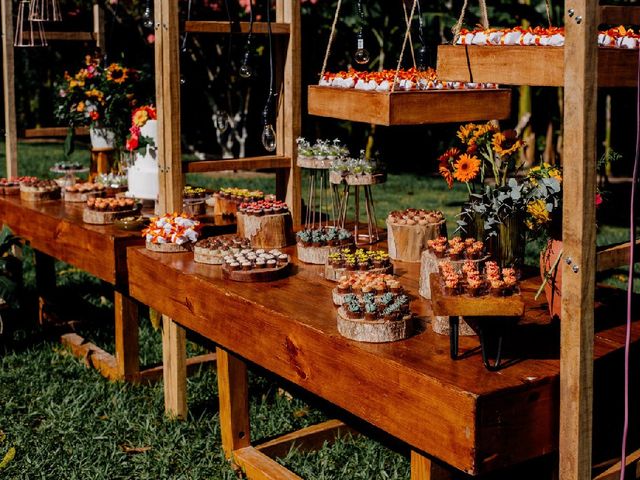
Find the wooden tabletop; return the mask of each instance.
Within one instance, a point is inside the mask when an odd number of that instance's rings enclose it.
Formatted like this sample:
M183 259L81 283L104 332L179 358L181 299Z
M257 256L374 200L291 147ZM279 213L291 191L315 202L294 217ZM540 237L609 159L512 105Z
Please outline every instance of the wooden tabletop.
M70 203L60 200L40 202L24 202L17 196L0 196L0 222L10 228L16 234L28 241L32 247L51 256L71 264L109 283L127 288L126 246L141 245L143 241L140 232L123 231L111 225L92 225L84 223L82 219L83 203Z
M495 374L484 369L478 351L456 361L450 359L448 337L436 334L429 328L407 340L388 344L368 344L351 341L339 336L330 291L336 285L320 277L322 267L296 263L291 277L269 283L236 283L222 279L220 267L193 263L191 253L167 254L154 253L142 248L132 248L128 254L130 290L132 296L220 345L341 407L420 450L468 473L479 474L554 451L557 447L559 355L559 326L550 322L545 303L532 300L540 279L524 281L521 288L527 304L525 317L506 340L504 358L511 365ZM595 356L599 359L623 348L624 330L622 324L624 303L617 290L600 290L600 297L609 308L598 308L595 343ZM396 271L405 287L415 296L412 306L424 320L430 316L430 303L417 297L419 265L396 263ZM470 351L479 345L476 337L461 338L461 351ZM634 323L634 339L640 338L640 325ZM295 248L288 251L295 259Z

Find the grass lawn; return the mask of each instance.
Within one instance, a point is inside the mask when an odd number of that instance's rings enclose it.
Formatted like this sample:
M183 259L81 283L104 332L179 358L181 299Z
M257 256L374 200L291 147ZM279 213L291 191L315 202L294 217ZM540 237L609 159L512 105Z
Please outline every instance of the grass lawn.
M108 382L60 347L53 335L38 328L25 316L18 325L14 345L0 356L0 478L17 479L51 478L82 479L229 479L234 477L221 452L215 372L204 369L188 379L189 418L181 423L164 418L162 385L140 386ZM391 447L365 437L347 437L314 453L292 452L280 461L306 479L403 479L409 477L409 464L402 446ZM282 384L259 369L251 369L250 377L251 438L259 440L306 426L331 417L331 409L295 391L292 397L283 393ZM390 175L387 183L373 189L380 225L389 210L410 207L437 208L446 212L450 233L455 229L454 218L466 196L464 189L449 191L441 180L405 175ZM100 281L68 265L58 263L58 287L64 296L79 295L90 303L95 319L107 319L81 333L113 353L112 294ZM20 144L20 174L47 176L54 162L62 160L62 145ZM190 183L216 187L230 185L273 191L274 179L265 177L236 179L199 176L190 176ZM161 335L148 320L143 320L140 334L142 362L148 364L161 360ZM624 221L613 215L606 215L611 224L601 226L599 243L625 240ZM27 248L25 256L25 280L28 291L33 294L34 280L31 256ZM528 247L528 261L535 264L540 246L532 242ZM80 149L74 156L74 160L88 164L88 154ZM609 280L623 285L626 277L622 269ZM194 353L201 351L202 346L189 342L189 350ZM3 154L0 168L4 168Z

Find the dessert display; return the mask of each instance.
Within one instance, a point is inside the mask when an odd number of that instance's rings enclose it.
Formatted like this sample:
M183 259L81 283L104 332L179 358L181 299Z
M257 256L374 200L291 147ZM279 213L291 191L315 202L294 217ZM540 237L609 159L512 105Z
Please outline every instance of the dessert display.
M105 195L106 187L100 183L86 182L80 182L73 185L66 186L64 189L64 200L67 202L73 202L82 203L87 201L91 197L99 197Z
M366 159L364 151L360 151L360 158L345 158L334 160L332 163L329 178L331 184L338 184L345 183L349 185L372 185L386 182L386 176L382 164L374 159Z
M83 170L85 167L81 164L77 162L58 162L54 164L53 170L60 172Z
M249 239L254 248L282 248L293 243L293 235L292 218L286 203L275 200L261 200L253 202L243 202L238 206L237 221L237 235Z
M216 265L223 265L225 257L238 253L242 250L246 250L251 248L250 242L246 239L234 235L230 236L218 236L199 240L194 246L194 262Z
M83 211L83 220L85 223L101 225L112 224L117 219L122 217L129 216L137 212L137 205L133 199L127 198L110 198L92 197L87 200L85 208Z
M239 204L243 203L256 202L265 198L264 192L257 190L251 190L239 188L229 187L227 188L223 188L216 192L207 200L207 204L214 207L214 215L218 216L218 215L234 217L237 213Z
M113 173L109 173L107 174L98 174L94 181L103 185L106 187L105 196L112 197L120 193L127 192L127 176ZM129 196L142 199L146 197L132 195L128 192Z
M343 228L333 227L326 227L315 229L305 229L296 233L296 242L298 258L302 262L322 265L326 264L329 253L333 249L353 245L353 235L347 230Z
M34 177L20 182L20 196L23 201L37 201L56 200L60 199L61 193L61 187L53 180L40 180Z
M13 177L9 178L4 178L0 179L0 194L5 195L18 195L20 192L20 184L23 182L30 182L37 181L37 177Z
M406 70L401 68L396 74L396 70L385 70L373 72L359 71L352 69L335 73L325 73L319 82L319 86L382 92L390 92L395 79L395 91L445 90L452 89L495 89L498 85L491 83L471 83L442 81L438 80L436 70L428 69L423 71L412 68Z
M413 318L410 308L409 296L399 293L389 292L379 295L369 292L362 295L348 294L344 296L337 312L337 324L339 333L343 336L356 341L374 343L381 343L401 340L410 336L413 329Z
M122 230L130 231L134 231L141 230L149 223L149 219L140 215L136 216L128 216L120 218L114 220L114 226Z
M410 208L403 211L391 211L386 220L388 235L388 243L389 253L392 259L415 263L420 262L422 253L428 246L430 240L446 235L446 223L443 212Z
M343 159L349 156L349 151L347 147L341 143L338 138L332 141L326 140L317 140L313 145L305 139L301 137L296 140L298 147L297 165L300 167L314 169L329 169L336 160Z
M327 263L325 269L325 279L336 282L348 272L360 271L358 272L384 273L393 273L393 267L388 253L381 250L376 251L372 250L368 251L363 249L352 250L347 248L329 254Z
M185 214L180 214L174 213L151 219L150 225L143 230L142 234L146 241L146 248L153 251L168 253L190 251L193 245L197 242L201 228L201 223Z
M338 285L332 290L334 304L339 305L343 303L345 295L352 294L361 297L362 295L371 294L378 296L388 293L399 294L404 292L403 288L398 280L392 274L374 273L367 272L363 273L358 272L347 275L343 275L338 281Z
M183 188L183 211L188 214L194 216L206 214L206 205L205 201L210 192L207 189L199 187L193 187L188 185Z
M291 265L289 256L277 249L272 249L268 251L264 249L254 249L249 248L242 249L236 253L230 253L223 257L222 272L224 277L234 281L247 282L263 282L275 280L283 277L287 275L290 269Z
M508 45L531 46L543 46L560 47L564 46L565 38L563 27L541 27L525 28L521 27L507 28L476 29L472 30L462 29L455 44L462 45L484 45L493 46ZM637 49L640 41L640 36L631 29L626 29L623 25L606 30L599 31L597 39L598 45L602 47L633 49Z

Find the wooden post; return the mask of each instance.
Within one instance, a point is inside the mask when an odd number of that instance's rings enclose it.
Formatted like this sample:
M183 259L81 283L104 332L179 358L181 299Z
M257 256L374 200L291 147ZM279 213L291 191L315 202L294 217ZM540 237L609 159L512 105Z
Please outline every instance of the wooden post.
M411 464L411 480L448 480L452 478L450 472L440 466L429 458L416 451L412 450L410 458Z
M559 472L561 480L580 480L591 478L591 452L592 430L594 313L595 269L595 196L596 190L597 46L595 40L597 33L597 2L593 0L566 0L565 5L565 18L566 32L564 52L565 69L563 180L563 238L565 263L563 262L560 379L560 393Z
M96 48L100 50L102 53L106 53L106 43L105 20L104 10L99 3L95 3L93 6L93 31L94 39L96 43Z
M234 355L221 348L216 348L217 360L218 385L219 397L219 408L222 442L226 458L232 459L233 451L250 446L249 404L248 393L248 379L246 363Z
M137 376L139 372L139 358L138 305L136 301L127 295L121 293L116 290L114 294L115 326L115 338L116 360L118 377L123 380L130 380Z
M155 53L156 69L156 103L158 114L158 130L159 190L158 209L162 213L182 211L182 185L180 127L179 11L179 0L155 0L154 6L156 29ZM187 412L186 395L186 331L168 317L163 316L163 371L165 398L165 410L168 415L178 418L184 418Z
M15 85L14 38L12 0L1 0L2 37L3 41L3 90L4 96L5 130L6 170L7 177L18 176L17 146L17 130L15 96Z

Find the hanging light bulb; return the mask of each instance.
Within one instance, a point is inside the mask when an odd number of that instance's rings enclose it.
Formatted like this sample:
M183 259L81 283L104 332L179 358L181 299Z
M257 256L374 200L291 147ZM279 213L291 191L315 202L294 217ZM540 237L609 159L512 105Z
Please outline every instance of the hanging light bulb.
M264 149L269 152L273 152L276 150L277 144L276 134L274 129L272 125L268 123L264 125L261 138Z
M368 51L364 47L364 41L362 29L358 34L357 43L357 49L354 55L354 60L359 64L365 64L369 63L370 59L370 55Z
M416 59L417 67L420 70L426 70L428 61L428 52L426 46L422 45L417 51L416 55Z
M250 44L250 40L248 40L242 62L238 72L241 77L247 79L252 77L254 72L251 66L251 57Z
M47 42L42 22L38 21L30 21L28 17L30 13L31 3L29 0L21 0L19 4L15 30L14 43L14 47L30 47L47 46Z
M154 22L153 14L151 6L151 0L147 0L143 13L142 17L143 19L143 25L144 27L149 29L153 28Z
M29 12L29 20L35 22L49 21L56 22L62 21L62 16L58 0L32 0Z

